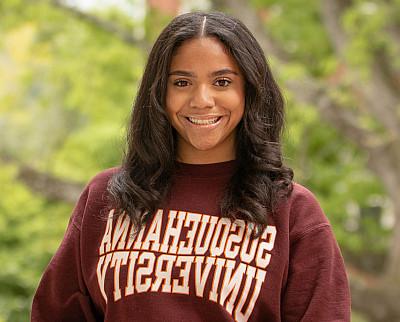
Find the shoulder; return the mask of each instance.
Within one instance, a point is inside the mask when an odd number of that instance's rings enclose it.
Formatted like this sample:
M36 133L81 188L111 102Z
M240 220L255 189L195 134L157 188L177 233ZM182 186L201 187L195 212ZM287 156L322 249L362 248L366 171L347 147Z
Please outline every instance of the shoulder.
M115 168L110 168L102 171L97 174L91 179L87 185L86 189L87 189L89 193L95 194L101 192L103 192L107 190L107 186L109 182L113 175L117 173L120 169L119 167L113 167Z
M316 197L310 190L298 183L294 183L292 192L286 203L286 209L289 216L289 232L293 239L297 239L310 232L321 228L330 226L329 222Z
M294 182L293 185L293 189L291 194L289 198L289 202L294 205L299 206L316 206L318 203L317 199L313 192L304 186L298 183Z
M119 171L120 167L115 167L100 172L93 177L88 183L85 188L82 192L76 205L73 212L72 218L71 218L76 227L80 227L85 217L92 217L93 215L98 216L103 214L104 209L107 209L108 202L107 193L107 187L109 182L113 175Z

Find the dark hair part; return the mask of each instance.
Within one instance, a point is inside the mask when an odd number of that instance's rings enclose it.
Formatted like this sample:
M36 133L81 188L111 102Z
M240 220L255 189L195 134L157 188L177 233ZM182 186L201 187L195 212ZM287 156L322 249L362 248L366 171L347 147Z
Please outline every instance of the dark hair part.
M164 108L166 97L167 83L171 59L177 48L186 40L202 37L214 37L221 41L240 67L245 79L245 110L244 115L237 128L236 153L238 167L229 184L221 201L221 212L224 217L244 219L255 224L255 234L261 233L267 224L269 214L273 213L278 201L291 193L292 188L293 170L283 165L280 141L284 124L284 100L267 63L262 49L247 27L239 20L222 13L206 13L196 12L181 15L173 19L159 36L151 50L135 102L127 135L127 147L121 169L113 176L108 187L113 207L120 213L126 212L138 229L143 225L169 191L171 178L174 171L176 154L175 132L168 119Z

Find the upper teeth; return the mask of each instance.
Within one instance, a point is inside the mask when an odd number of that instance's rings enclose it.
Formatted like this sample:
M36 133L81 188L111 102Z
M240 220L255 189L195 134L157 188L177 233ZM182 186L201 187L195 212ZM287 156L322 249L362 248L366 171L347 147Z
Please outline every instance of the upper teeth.
M205 119L207 120L202 119L198 119L190 117L188 117L189 121L195 124L202 125L214 124L215 123L218 121L219 117L217 117L210 119Z

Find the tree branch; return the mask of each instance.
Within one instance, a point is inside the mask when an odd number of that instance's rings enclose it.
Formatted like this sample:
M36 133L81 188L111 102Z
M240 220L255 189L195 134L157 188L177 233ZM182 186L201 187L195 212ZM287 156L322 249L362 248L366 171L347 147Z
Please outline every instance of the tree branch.
M68 182L55 177L46 173L42 173L29 166L20 166L19 171L17 178L28 186L32 191L37 192L44 196L49 200L60 201L71 203L76 203L82 190L84 186L81 184L72 182Z
M211 2L214 9L219 11L230 12L237 17L242 21L246 23L246 25L253 33L263 49L266 52L267 56L273 56L278 57L280 61L285 62L290 61L290 55L280 46L265 32L265 28L260 17L247 1L239 0L219 0Z
M0 157L1 162L7 163L11 163L18 166L17 179L25 184L32 192L41 194L43 196L47 199L53 201L60 201L75 204L84 187L84 185L80 183L68 181L58 178L46 173L41 172L29 166L23 165L18 162L13 158L5 154L1 154Z
M319 113L323 119L349 138L359 146L365 149L369 149L369 145L373 140L373 134L367 130L358 126L357 117L355 114L348 109L339 105L331 98L324 85L319 85L316 80L309 78L308 79L294 80L290 80L286 82L286 86L295 96L297 100L303 102L314 105L318 108Z
M400 136L400 121L397 113L397 107L399 103L399 97L396 91L392 90L393 87L392 82L385 74L381 66L381 61L383 57L379 57L374 53L374 60L371 67L371 77L373 77L371 81L365 82L358 72L354 71L350 73L352 78L354 78L353 87L356 91L362 94L364 103L364 108L370 112L384 126L395 136ZM346 48L348 45L348 37L343 29L340 19L344 11L348 8L351 3L347 0L323 0L321 3L321 14L323 21L336 54L345 62L346 60Z
M350 5L350 1L344 0L324 0L320 2L321 6L321 11L322 21L330 38L333 48L339 57L344 57L346 45L348 41L348 38L343 29L340 22L340 18L344 10Z
M396 200L400 194L399 188L400 176L400 141L391 140L383 144L372 147L369 148L368 166L377 174L384 184L388 194L392 197L392 200ZM400 213L398 219L400 223Z
M53 6L71 14L77 18L87 22L88 23L95 26L101 30L111 34L125 43L142 49L147 52L149 51L150 45L146 40L137 38L130 32L111 22L101 18L94 15L77 9L77 8L66 5L62 0L52 0L51 3Z

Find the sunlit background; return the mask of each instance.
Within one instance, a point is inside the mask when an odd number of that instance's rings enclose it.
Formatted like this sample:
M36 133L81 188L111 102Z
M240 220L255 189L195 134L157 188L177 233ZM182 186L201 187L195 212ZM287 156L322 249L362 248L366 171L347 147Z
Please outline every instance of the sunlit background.
M351 1L347 0L256 0L252 1L236 0L201 1L187 0L69 0L0 0L0 322L28 321L32 296L42 273L61 240L74 204L86 182L99 171L119 164L122 156L125 127L151 44L162 28L175 15L193 10L219 10L235 15L248 25L262 45L287 101L287 126L283 145L286 161L295 171L295 180L306 186L316 194L333 227L344 256L352 287L353 322L400 321L400 174L400 0Z

